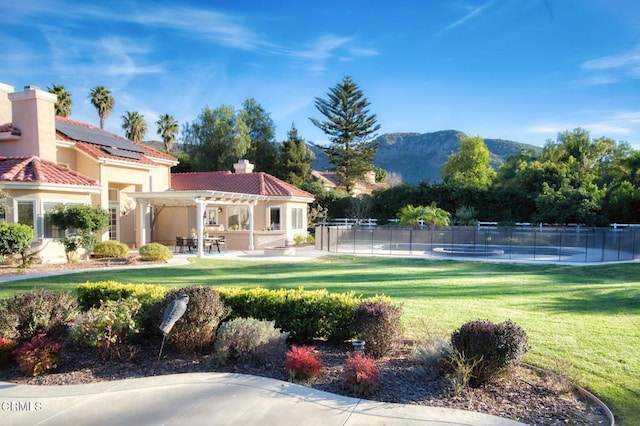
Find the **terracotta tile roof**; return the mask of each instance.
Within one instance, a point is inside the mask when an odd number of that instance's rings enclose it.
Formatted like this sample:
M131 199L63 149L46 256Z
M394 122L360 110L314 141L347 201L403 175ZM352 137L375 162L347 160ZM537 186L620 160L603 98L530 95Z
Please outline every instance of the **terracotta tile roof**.
M0 133L9 133L12 135L17 136L21 136L21 132L19 128L13 127L12 123L6 123L8 124L4 124L0 125Z
M142 155L137 159L129 158L113 155L103 150L101 146L96 144L75 140L56 130L56 138L63 141L74 142L77 148L88 154L94 158L104 158L137 163L140 164L155 164L152 160L146 157L152 157L154 158L177 162L176 158L144 144L135 143L118 135L98 128L89 124L63 117L56 116L56 121L70 124L106 133L113 137L123 140L134 145L143 151Z
M99 186L98 182L81 174L49 161L41 159L37 157L0 157L0 181L15 182L33 182L85 186Z
M184 191L187 190L210 190L277 197L293 197L314 198L313 195L264 172L246 173L241 174L228 172L192 172L190 173L173 173L171 176L171 189Z

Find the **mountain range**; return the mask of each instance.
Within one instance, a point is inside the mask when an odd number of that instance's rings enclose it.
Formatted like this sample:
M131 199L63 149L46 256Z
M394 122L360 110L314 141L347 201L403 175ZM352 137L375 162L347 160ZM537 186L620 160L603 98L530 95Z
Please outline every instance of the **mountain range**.
M388 175L393 174L396 178L400 177L403 183L417 184L424 181L433 182L440 181L440 172L443 165L449 155L458 151L460 140L466 136L463 132L452 130L444 130L428 133L389 133L381 135L377 138L379 145L374 161L374 165L387 171ZM497 169L508 157L519 153L523 150L531 150L535 152L540 152L542 148L538 146L500 139L483 139L490 153L491 165ZM316 157L311 166L316 170L322 171L329 170L332 166L327 156L319 146L309 144Z

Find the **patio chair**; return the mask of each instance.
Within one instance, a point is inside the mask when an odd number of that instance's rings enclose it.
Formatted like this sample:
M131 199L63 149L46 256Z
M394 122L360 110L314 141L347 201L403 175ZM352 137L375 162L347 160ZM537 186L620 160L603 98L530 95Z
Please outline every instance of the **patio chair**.
M180 253L184 252L184 250L186 242L186 238L184 237L176 237L176 241L174 253L176 252L180 252Z
M221 252L221 250L220 246L226 244L224 235L219 237L217 237L215 241L215 244L219 253Z

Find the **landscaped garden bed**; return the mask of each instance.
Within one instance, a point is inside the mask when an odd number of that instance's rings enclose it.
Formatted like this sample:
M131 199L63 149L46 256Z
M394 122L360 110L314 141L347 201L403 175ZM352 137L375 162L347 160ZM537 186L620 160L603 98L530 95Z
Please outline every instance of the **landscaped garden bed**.
M286 336L270 324L255 320L246 322L240 318L222 324L238 323L237 327L220 326L217 340L213 337L221 319L229 316L229 308L221 304L216 292L209 288L193 287L166 292L166 288L108 283L85 284L78 288L79 302L86 313L72 321L58 309L50 309L68 322L69 326L51 328L46 354L56 353L56 361L33 377L25 373L24 365L0 369L0 380L26 384L57 385L190 372L229 372L258 375L283 380L290 380L325 391L381 401L457 408L488 413L532 424L606 424L606 418L596 405L582 398L571 383L564 378L516 363L485 382L471 386L448 357L434 356L446 346L425 342L402 342L398 341L399 308L380 297L361 300L350 295L331 295L321 291L309 292L294 290L270 292L264 289L225 291L221 297L238 311L251 310L258 303L261 311L272 312L278 321L289 324L295 341L285 342ZM183 290L190 295L190 311L185 312L184 324L177 322L161 355L162 336L156 328L158 310L157 301L162 299L164 307ZM359 365L350 342L331 343L326 339L308 339L321 331L334 341L342 337L345 320L353 325L359 335L366 335L370 344L364 349L378 358L361 357ZM522 330L508 322L502 325L476 321L468 330L474 333L489 331L496 327L512 335L511 345L517 353L527 346ZM45 292L27 294L25 300L47 300L50 306L63 306L66 313L73 310L69 298ZM192 332L194 322L216 318L206 338ZM356 383L345 374L349 365L361 372L367 370L369 378ZM90 309L98 300L118 300L119 296L128 298L112 304L102 303L100 310ZM127 311L144 330L133 334L133 323L125 319ZM34 334L37 328L19 322L16 329ZM309 361L316 362L308 375L298 374ZM264 345L254 343L266 335L273 336ZM316 313L332 320L324 322L312 317ZM289 363L295 350L299 355L297 364ZM301 312L308 312L309 321L302 321ZM107 323L108 339L100 331ZM115 316L121 318L114 323L104 320ZM227 342L226 351L220 351L222 340ZM224 339L219 335L224 327L228 333ZM277 306L289 306L286 310L273 308Z

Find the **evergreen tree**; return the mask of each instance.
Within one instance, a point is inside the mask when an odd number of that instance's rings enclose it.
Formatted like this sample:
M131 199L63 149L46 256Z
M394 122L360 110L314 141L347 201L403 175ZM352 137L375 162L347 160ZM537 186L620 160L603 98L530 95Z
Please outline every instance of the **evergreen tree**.
M288 138L281 146L281 154L283 166L282 168L284 172L282 178L286 181L298 187L303 187L312 182L313 178L311 174L312 169L311 164L315 159L314 154L299 135L296 127L293 124L288 133Z
M465 137L460 140L460 146L458 152L451 154L443 165L441 173L444 183L455 188L468 188L487 189L491 184L495 176L495 171L491 168L490 163L489 151L481 137Z
M327 92L328 99L315 98L315 105L319 112L326 117L326 122L311 118L312 123L319 128L328 136L331 143L330 147L321 147L327 154L341 179L341 183L347 192L351 191L356 180L361 179L366 171L374 170L373 161L378 145L375 139L375 133L380 129L375 114L370 114L368 108L370 103L364 96L362 91L350 77L346 76L341 82Z
M255 99L251 98L244 101L242 110L240 114L247 127L251 144L246 154L246 158L255 165L256 171L260 171L276 175L278 167L278 150L274 142L275 126L270 116Z
M187 150L191 158L193 171L221 171L232 170L233 164L240 159L245 158L247 152L250 147L251 142L248 129L240 114L238 114L232 106L222 106L214 110L206 107L193 123L185 125L182 131Z

